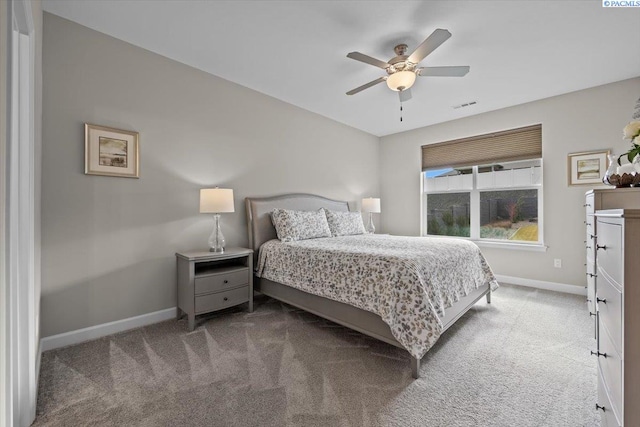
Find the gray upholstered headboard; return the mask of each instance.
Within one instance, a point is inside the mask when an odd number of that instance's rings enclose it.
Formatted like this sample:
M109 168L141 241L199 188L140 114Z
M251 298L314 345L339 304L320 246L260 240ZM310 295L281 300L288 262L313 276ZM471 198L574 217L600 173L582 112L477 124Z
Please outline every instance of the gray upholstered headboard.
M276 232L271 221L270 213L276 208L295 210L303 210L310 211L322 208L337 211L349 211L349 207L348 202L334 200L319 196L310 194L286 194L278 196L258 198L247 197L245 200L246 206L248 229L249 245L255 252L253 257L257 259L258 250L262 244L269 240L277 238Z

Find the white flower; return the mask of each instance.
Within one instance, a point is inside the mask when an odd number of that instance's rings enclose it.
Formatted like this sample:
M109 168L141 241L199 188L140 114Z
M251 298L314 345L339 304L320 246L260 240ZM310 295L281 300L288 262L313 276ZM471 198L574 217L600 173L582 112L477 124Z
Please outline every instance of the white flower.
M640 121L633 121L626 125L623 131L624 137L623 135L623 139L633 139L640 135Z

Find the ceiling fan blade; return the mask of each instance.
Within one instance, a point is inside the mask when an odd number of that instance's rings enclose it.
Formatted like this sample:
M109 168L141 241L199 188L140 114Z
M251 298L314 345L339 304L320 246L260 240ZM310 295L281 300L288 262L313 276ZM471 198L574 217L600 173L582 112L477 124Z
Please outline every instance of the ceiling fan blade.
M409 57L408 60L413 63L416 64L423 60L427 56L431 53L449 38L451 37L451 33L445 29L436 29L427 39L422 42Z
M398 92L399 94L400 103L401 102L405 102L411 99L412 97L411 89L410 88Z
M348 95L353 95L361 91L380 83L386 80L386 76L384 76L377 79L358 87L346 93Z
M388 63L358 52L351 52L346 56L349 58L362 62L384 69L389 67Z
M425 67L419 68L418 75L423 76L431 76L454 77L463 77L469 72L470 68L469 66L442 66L440 67Z

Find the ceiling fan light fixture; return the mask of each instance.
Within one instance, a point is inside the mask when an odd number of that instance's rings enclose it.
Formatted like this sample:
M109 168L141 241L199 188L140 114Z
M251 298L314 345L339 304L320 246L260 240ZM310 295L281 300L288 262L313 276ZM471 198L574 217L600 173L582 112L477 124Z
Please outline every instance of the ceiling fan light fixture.
M416 78L416 73L412 71L398 71L388 76L386 82L388 86L391 90L398 91L409 89L415 82Z

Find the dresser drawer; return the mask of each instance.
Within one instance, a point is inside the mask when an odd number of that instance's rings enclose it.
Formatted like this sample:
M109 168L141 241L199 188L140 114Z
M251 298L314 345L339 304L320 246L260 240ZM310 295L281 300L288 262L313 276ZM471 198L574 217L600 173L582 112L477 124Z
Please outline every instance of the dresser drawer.
M596 408L600 414L601 424L602 427L620 427L620 423L618 421L612 408L610 400L601 375L599 372L598 377L598 385L597 404L599 408Z
M597 250L597 264L599 270L604 270L605 273L616 282L616 285L620 287L622 283L622 228L620 225L608 223L598 218L597 231L597 242L600 249Z
M605 353L607 357L601 356L598 357L598 366L602 376L603 382L607 390L611 406L618 419L620 419L622 404L622 362L618 352L615 348L607 331L602 328L602 324L599 324L598 347L600 353Z
M587 274L587 301L588 309L590 313L596 313L596 279L594 276ZM587 271L590 272L589 265L588 266Z
M594 214L595 210L595 196L592 192L592 194L587 195L586 194L584 207L585 207L587 217Z
M206 293L217 292L248 284L248 268L244 267L229 268L216 273L209 274L205 276L200 276L195 278L195 295Z
M601 301L597 305L600 321L609 334L610 338L618 353L622 353L622 293L610 283L608 279L602 275L598 277L597 286L597 298Z
M593 216L587 216L585 222L585 229L588 237L595 235L595 224L596 218Z
M595 238L591 237L592 235L588 232L585 240L586 260L589 262L595 263L596 255L596 242Z
M238 288L216 293L198 296L195 297L195 310L196 314L218 310L240 304L249 300L249 286L244 286L239 288Z

